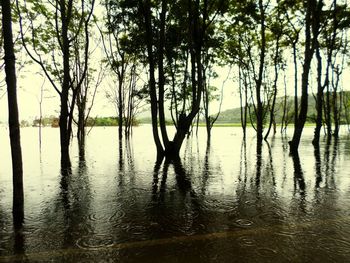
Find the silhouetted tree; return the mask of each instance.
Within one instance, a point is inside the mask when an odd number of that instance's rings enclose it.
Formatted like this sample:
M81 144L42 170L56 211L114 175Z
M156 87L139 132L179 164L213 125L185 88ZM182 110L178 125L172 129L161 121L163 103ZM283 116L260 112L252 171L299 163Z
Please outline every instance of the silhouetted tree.
M292 140L289 142L290 148L291 153L297 153L302 133L306 120L308 109L308 97L309 75L310 70L311 66L311 61L316 47L318 34L319 34L320 18L320 13L322 9L323 4L322 0L317 1L315 0L311 0L304 3L305 13L305 34L304 55L304 59L302 75L301 86L302 93L301 98L301 105L297 120L295 124L293 136Z
M60 97L60 115L59 122L60 132L61 162L62 166L70 166L69 150L70 140L72 130L73 114L77 95L86 76L89 45L88 31L90 21L94 7L95 0L87 1L70 0L40 1L28 1L24 0L21 4L16 0L17 8L19 15L20 28L23 46L32 60L39 65ZM73 76L72 60L75 55L72 43L81 36L85 39L82 63L84 63L83 69L80 76Z
M3 39L5 58L4 56L8 100L9 124L11 151L12 162L13 186L13 214L15 227L21 225L24 218L24 204L23 181L22 154L21 150L20 135L19 119L18 115L16 74L15 63L15 57L13 41L11 6L10 0L1 0L2 24Z

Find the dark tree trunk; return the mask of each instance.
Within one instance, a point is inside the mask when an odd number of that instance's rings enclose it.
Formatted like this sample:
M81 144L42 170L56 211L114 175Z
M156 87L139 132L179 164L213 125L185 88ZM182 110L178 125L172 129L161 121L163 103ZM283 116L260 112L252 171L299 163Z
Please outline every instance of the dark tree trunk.
M286 75L284 71L284 92L283 109L283 113L281 121L281 129L280 131L281 133L286 132L288 122L287 119L288 119L287 114L288 101L287 100L287 90Z
M123 103L122 86L123 80L119 80L118 95L119 99L118 108L118 139L121 140L122 140L123 132L122 130L123 126Z
M297 51L296 46L297 42L293 42L293 52L294 70L294 126L296 126L296 124L298 121L298 112L299 114L298 105L298 72L297 55Z
M289 142L290 146L290 153L297 153L302 133L307 116L308 106L308 84L310 67L316 44L317 36L318 36L319 18L317 14L316 9L321 10L322 6L322 1L318 2L317 4L315 0L311 0L306 3L307 7L306 14L305 37L305 43L304 60L302 76L302 86L301 103L300 112L298 116L294 131L292 140Z
M160 23L158 53L158 83L159 95L158 99L159 107L159 124L163 141L164 146L166 149L169 143L169 140L166 127L164 107L164 97L165 89L164 91L165 82L164 61L163 63L164 58L165 36L165 27L167 7L166 0L162 0L162 4L160 18Z
M275 74L273 88L274 86L273 93L273 100L272 105L270 111L270 120L268 130L264 138L264 140L267 140L268 137L273 124L274 131L274 135L276 133L275 114L275 108L277 93L278 72L278 68L279 66L278 62L279 56L279 45L280 35L278 35L276 41L276 49L274 59L274 72Z
M317 84L318 90L317 88L316 105L316 110L317 114L316 121L316 125L314 133L314 137L312 142L315 147L319 147L320 132L321 130L322 125L323 100L323 87L321 83L322 66L322 62L318 44L317 45L316 51L317 65Z
M151 12L150 8L151 8L150 0L146 0L145 3L140 2L144 17L145 21L146 36L147 56L149 67L149 93L151 101L151 112L152 124L153 138L156 146L157 152L157 160L163 159L164 155L164 149L161 142L159 135L158 128L158 104L156 88L155 73L155 61L153 53L153 36L151 16Z
M256 126L257 138L258 143L262 141L263 139L263 125L264 111L261 96L261 92L263 76L264 71L265 57L266 48L265 21L265 11L262 0L259 0L259 6L261 18L260 24L261 28L261 48L259 66L259 72L258 79L256 79L256 92L257 108L256 115L257 122Z
M61 105L59 122L60 132L61 160L61 167L69 167L70 165L69 149L70 139L68 120L69 118L68 99L69 95L70 83L70 56L69 47L70 45L68 37L68 23L70 19L71 13L66 9L66 5L65 1L61 0L60 3L60 11L62 15L61 19L62 25L62 40L63 62L63 74L62 91L60 95L60 100Z
M86 127L85 118L86 118L85 113L86 102L86 98L84 95L81 99L81 97L79 94L77 98L78 111L77 136L79 152L79 156L83 158L85 155L85 142L86 132L85 125Z
M11 149L12 164L13 186L13 214L15 227L21 226L24 218L24 205L23 182L22 154L21 150L19 121L18 112L16 85L15 55L14 53L12 29L11 4L9 0L1 0L2 14L2 28L4 41L6 82L7 86L9 121L9 130Z
M339 137L340 119L338 105L338 94L337 87L334 87L333 90L333 108L334 124L334 128L333 135L336 139L337 138Z
M243 108L243 90L242 92L243 87L246 88L245 80L244 82L242 79L242 72L241 65L238 66L239 80L238 78L239 83L239 87L240 103L240 115L241 125L243 132L243 137L245 140L246 136L246 104ZM243 86L242 84L243 81Z

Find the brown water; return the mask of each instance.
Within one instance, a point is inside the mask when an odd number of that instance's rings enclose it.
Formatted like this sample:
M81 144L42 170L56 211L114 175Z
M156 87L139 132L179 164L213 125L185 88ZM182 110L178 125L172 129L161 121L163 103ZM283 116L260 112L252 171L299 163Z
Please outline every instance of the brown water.
M7 130L0 129L0 258L0 262L217 262L350 262L350 139L344 132L339 141L328 144L322 139L319 153L315 152L311 144L312 128L305 129L298 159L289 156L287 139L277 135L261 147L257 147L251 130L245 145L242 141L240 128L214 128L211 145L207 146L204 128L199 131L199 138L194 137L184 142L181 163L155 166L155 154L150 127L146 125L135 128L133 139L119 151L115 128L94 128L88 138L85 161L79 161L74 141L71 151L73 168L69 174L61 173L59 165L58 129L44 128L41 155L37 141L38 131L33 128L22 129L22 137L25 178L25 219L22 231L14 231L11 211L12 203L11 171Z

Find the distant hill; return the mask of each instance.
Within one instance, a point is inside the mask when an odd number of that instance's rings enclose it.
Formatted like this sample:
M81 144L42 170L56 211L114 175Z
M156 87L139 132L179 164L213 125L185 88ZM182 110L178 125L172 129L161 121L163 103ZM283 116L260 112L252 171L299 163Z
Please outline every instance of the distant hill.
M229 109L221 112L217 120L217 123L240 123L241 119L240 120L241 108L232 108L234 109ZM308 121L313 122L316 116L316 103L315 99L313 95L308 95ZM276 111L276 123L280 123L282 119L283 113L284 97L277 97L276 100L275 113ZM289 119L292 120L294 113L294 97L287 96L287 111ZM350 92L345 90L344 95L350 102ZM251 107L251 111L254 111L253 107ZM300 96L298 99L300 105Z
M236 123L241 123L240 115L241 109L238 107L236 108L229 109L221 112L215 124ZM314 96L312 94L308 96L308 122L314 122L316 115L316 104ZM275 113L276 111L276 122L281 124L283 113L284 97L277 97L276 100ZM290 122L292 122L294 117L294 97L288 96L287 99L287 111L288 117ZM151 123L151 115L150 111L145 111L136 117L140 123ZM344 91L344 97L348 98L349 103L350 105L350 91ZM170 117L167 117L167 120L170 124L171 120ZM204 118L201 118L200 122L205 122ZM251 111L254 111L253 107L251 107ZM300 105L300 96L298 99ZM215 116L215 114L212 115Z

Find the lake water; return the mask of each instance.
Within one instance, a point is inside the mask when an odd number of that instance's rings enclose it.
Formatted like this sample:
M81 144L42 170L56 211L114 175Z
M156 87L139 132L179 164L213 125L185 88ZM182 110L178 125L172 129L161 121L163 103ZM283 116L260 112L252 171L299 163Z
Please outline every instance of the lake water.
M305 128L299 152L299 159L289 156L288 139L278 134L262 145L261 150L256 145L253 131L249 130L246 144L242 142L241 128L224 127L214 128L210 147L206 142L205 128L200 128L198 138L194 136L185 141L181 153L181 164L163 164L159 167L155 167L155 152L150 125L135 127L132 139L119 150L116 128L94 128L88 136L85 161L79 160L75 139L71 149L72 170L70 174L60 173L59 129L43 128L42 148L40 153L37 128L25 128L21 130L24 167L25 201L25 219L22 231L14 231L12 219L12 180L8 131L0 127L0 262L235 262L350 262L350 138L344 130L337 143L328 143L322 138L319 154L315 153L311 143L313 128Z

